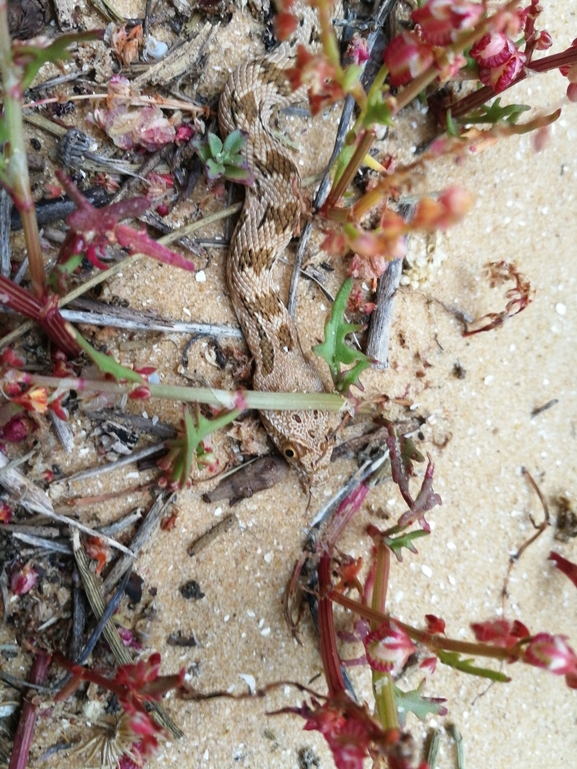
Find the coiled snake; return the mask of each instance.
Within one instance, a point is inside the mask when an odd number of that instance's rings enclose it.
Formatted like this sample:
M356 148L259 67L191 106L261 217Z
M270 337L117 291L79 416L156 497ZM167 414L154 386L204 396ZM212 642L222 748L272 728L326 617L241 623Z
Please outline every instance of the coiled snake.
M255 362L254 389L270 392L323 392L325 388L316 368L303 353L295 325L273 284L272 269L277 259L284 251L298 226L301 210L301 181L297 165L271 131L270 122L273 110L299 100L299 96L292 93L284 71L292 62L292 47L284 43L271 55L250 61L232 72L220 98L219 121L223 136L239 128L249 135L243 153L254 178L254 185L247 187L244 205L233 235L227 265L227 280L234 309ZM309 486L321 483L329 463L332 445L328 439L330 428L328 413L319 410L309 411L261 411L262 422L280 452L298 472L304 484Z

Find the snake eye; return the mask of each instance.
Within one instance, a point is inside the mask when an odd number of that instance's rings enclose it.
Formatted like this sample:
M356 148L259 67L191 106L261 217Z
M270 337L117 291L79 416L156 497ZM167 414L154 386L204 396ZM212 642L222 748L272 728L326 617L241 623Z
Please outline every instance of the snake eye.
M294 459L297 455L297 451L292 443L288 442L283 445L281 450L283 455L286 459L290 460Z

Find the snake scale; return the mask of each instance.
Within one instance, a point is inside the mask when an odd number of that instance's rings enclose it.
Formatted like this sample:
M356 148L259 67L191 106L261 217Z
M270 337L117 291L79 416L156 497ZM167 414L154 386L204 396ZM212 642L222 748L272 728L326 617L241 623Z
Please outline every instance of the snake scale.
M285 42L270 55L244 63L230 75L221 96L219 106L219 123L223 137L237 128L247 133L248 139L243 151L245 160L255 182L246 189L244 205L233 235L227 263L227 281L234 309L255 362L253 388L267 392L324 392L325 388L317 369L303 352L295 325L274 285L272 269L298 227L301 210L301 179L296 163L272 132L270 122L274 110L303 99L291 91L284 70L292 63L293 47ZM297 471L304 485L309 487L322 482L330 460L332 445L328 438L330 430L329 415L321 410L306 411L267 411L260 414L263 424L279 451ZM300 41L309 34L301 23Z

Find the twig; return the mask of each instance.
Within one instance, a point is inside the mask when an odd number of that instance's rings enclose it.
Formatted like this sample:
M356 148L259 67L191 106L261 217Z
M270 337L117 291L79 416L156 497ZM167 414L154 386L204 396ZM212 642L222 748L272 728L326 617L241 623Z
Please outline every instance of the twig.
M39 547L45 550L62 553L68 555L72 555L72 548L67 544L60 543L52 540L31 535L23 533L15 532L12 536L18 540L35 547Z
M390 329L392 318L394 297L399 285L402 272L403 258L390 261L387 269L379 279L376 297L376 307L371 315L367 341L366 354L376 361L376 367L383 369L388 368L389 360ZM405 221L409 221L414 213L415 206L411 204L402 204L399 208L399 212Z
M141 511L137 510L110 524L105 526L99 527L99 531L109 536L115 535L129 527L138 521L142 519Z
M156 331L168 333L194 334L199 333L213 336L231 338L242 338L242 332L238 328L216 324L212 324L154 319L133 310L126 314L134 317L121 317L117 312L106 312L98 313L63 309L60 314L70 322L88 324L98 326L119 328L131 330Z
M100 533L68 517L55 512L48 496L16 469L6 469L9 463L7 457L0 452L0 469L3 468L3 472L0 476L0 484L6 488L12 495L16 497L19 504L26 509L40 514L90 535L104 539L110 546L120 550L127 554L132 556L132 552L127 548L115 540Z
M540 489L526 468L522 468L522 473L538 496L543 508L544 515L544 519L541 524L536 524L532 516L529 516L532 524L536 530L534 534L525 541L509 559L509 563L502 590L502 600L503 616L505 611L505 602L508 596L508 586L513 568L527 548L534 543L551 524L548 506L544 497Z
M74 450L74 435L69 423L61 419L53 412L49 411L49 417L55 431L56 435L64 450L68 455Z
M32 691L28 690L25 695L23 707L15 736L8 769L26 769L38 711L38 703ZM30 674L30 684L39 685L44 684L50 663L50 658L44 651L40 650L36 654Z
M88 557L81 546L78 531L72 531L72 544L74 555L92 611L99 620L105 612L105 606L102 592L94 576L90 570ZM123 644L115 624L109 618L104 625L103 633L119 665L131 664L132 660L126 648ZM161 725L166 727L177 739L185 735L159 704L151 701L150 706Z
M174 501L176 497L175 492L165 500L163 496L159 495L151 507L138 530L131 541L131 550L136 556L156 531L164 514L167 509ZM106 595L127 570L130 569L133 563L133 557L123 556L113 567L105 579L103 585L104 594Z
M75 482L98 476L112 472L122 467L136 462L158 452L162 447L162 442L145 448L139 451L123 457L113 462L93 468L89 468L58 479L55 483L68 483Z

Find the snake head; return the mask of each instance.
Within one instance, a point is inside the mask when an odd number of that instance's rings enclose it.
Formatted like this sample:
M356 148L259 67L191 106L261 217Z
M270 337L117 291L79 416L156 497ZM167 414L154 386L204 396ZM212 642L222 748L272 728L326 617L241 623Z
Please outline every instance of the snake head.
M331 431L327 412L315 410L309 412L299 411L269 412L261 413L261 418L280 453L296 471L303 486L307 491L325 482L331 457L333 442L327 437Z

